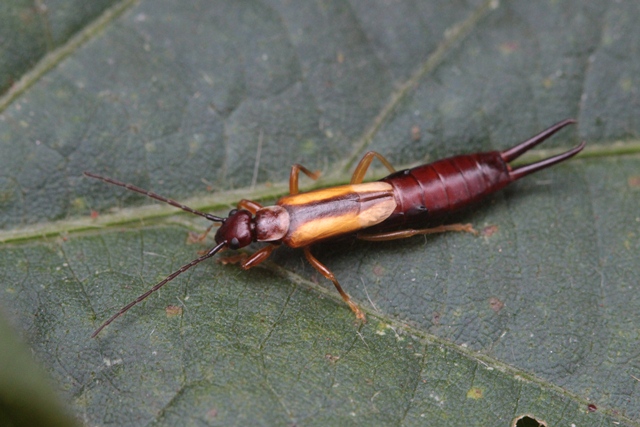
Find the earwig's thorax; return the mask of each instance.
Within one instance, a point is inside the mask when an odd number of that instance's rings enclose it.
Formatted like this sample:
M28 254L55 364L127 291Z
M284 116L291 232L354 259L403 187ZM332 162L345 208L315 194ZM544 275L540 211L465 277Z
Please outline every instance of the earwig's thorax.
M229 214L228 218L226 218L218 230L215 236L215 240L218 244L227 241L227 246L231 249L238 249L247 246L255 240L254 235L254 225L252 221L252 216L250 212L246 210L238 210L234 209Z
M268 206L257 211L254 219L256 240L260 242L271 242L280 240L285 236L289 229L290 221L289 213L281 206Z

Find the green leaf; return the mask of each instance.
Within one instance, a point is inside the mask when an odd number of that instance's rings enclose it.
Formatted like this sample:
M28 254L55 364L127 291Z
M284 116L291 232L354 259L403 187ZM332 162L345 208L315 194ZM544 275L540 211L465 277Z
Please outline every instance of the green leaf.
M107 7L118 3L114 0L94 0L90 2L79 0L67 0L54 3L42 1L18 0L7 0L0 3L0 92L9 89L12 96L25 89L26 84L30 83L53 64L58 58L76 47L85 38L79 37L73 40L74 33L86 26L88 22L104 13L104 16L93 23L94 27L107 17L112 17L122 6L117 6L108 12ZM52 57L44 60L37 66L38 61L43 59L47 53L54 53ZM131 2L119 2L124 5Z
M24 57L2 56L1 82L15 81L0 100L0 307L55 382L70 410L87 425L401 425L508 426L524 415L551 425L640 425L640 367L636 350L640 332L639 264L640 258L639 26L640 6L632 2L365 1L301 2L192 0L100 2L88 13L70 0L48 4L39 24L22 23L25 7L15 0L0 10L0 47ZM242 197L270 203L287 191L290 165L297 162L324 174L317 184L302 178L303 188L348 182L355 164L367 150L380 151L398 168L456 154L505 149L568 116L580 120L522 160L527 163L587 140L584 155L518 182L450 221L472 222L481 235L448 234L379 243L342 241L315 245L312 252L329 267L369 318L360 326L327 280L317 274L298 251L280 247L265 266L247 271L210 261L187 271L90 340L90 333L114 312L210 246L186 244L188 231L202 231L209 224L130 192L82 176L84 170L111 176L223 216ZM14 369L2 363L0 377ZM12 391L3 384L0 397ZM2 334L0 348L10 345Z
M63 411L48 382L40 367L35 364L28 351L16 338L4 318L0 318L0 371L0 418L3 426L34 425L52 427L61 427L75 425L74 421Z

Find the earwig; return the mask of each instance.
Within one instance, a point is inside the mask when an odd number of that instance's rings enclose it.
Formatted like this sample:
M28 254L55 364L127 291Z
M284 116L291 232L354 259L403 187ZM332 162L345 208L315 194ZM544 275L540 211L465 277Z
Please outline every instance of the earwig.
M365 315L343 289L333 273L312 255L310 248L315 243L353 234L357 239L372 241L386 241L448 231L459 231L476 233L471 224L449 224L428 228L418 228L419 226L463 209L525 176L563 161L579 153L585 147L585 141L566 152L514 169L509 163L568 125L575 123L574 119L567 119L554 125L535 136L507 150L456 156L397 172L381 154L372 151L365 154L354 171L350 184L302 193L297 189L300 171L314 180L319 175L298 164L293 165L290 175L290 194L279 199L275 205L263 207L259 203L244 199L224 218L198 211L175 201L135 186L88 172L84 175L139 193L220 224L215 236L216 245L205 254L182 266L102 323L93 333L93 338L117 318L182 273L226 248L236 250L255 242L263 242L267 245L241 260L241 267L246 270L264 262L280 244L302 249L306 259L318 272L333 283L342 298L360 320L365 321ZM375 157L392 173L378 181L363 183L364 176Z

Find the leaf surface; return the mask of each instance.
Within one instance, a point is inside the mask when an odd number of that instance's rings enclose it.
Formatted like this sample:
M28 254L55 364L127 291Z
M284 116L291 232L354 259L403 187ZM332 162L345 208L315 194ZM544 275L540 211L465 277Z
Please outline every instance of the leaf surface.
M103 3L98 12L65 15L66 37L58 36L39 73L27 72L23 62L9 58L5 74L22 73L19 92L9 88L0 104L0 252L0 306L51 376L75 415L87 425L392 425L508 426L524 414L550 425L640 425L640 397L638 265L640 245L640 133L639 6L632 2L335 1L297 4L274 1L143 1ZM186 244L188 231L201 231L208 225L135 194L81 176L87 170L117 178L221 215L242 197L270 203L286 192L290 165L297 162L324 174L316 185L300 179L304 188L348 182L355 164L367 150L378 151L399 167L464 153L505 149L570 116L580 124L563 131L522 160L527 163L588 140L585 155L522 180L453 219L473 223L481 235L449 234L380 243L350 241L317 245L313 251L367 313L368 322L361 326L330 285L309 266L299 252L282 247L265 267L246 271L211 261L189 270L104 330L95 341L88 336L117 309L196 256L204 246ZM74 10L75 1L58 1L47 12ZM5 49L20 49L27 40L5 37ZM41 50L25 53L31 65L42 58ZM29 30L44 35L44 26Z

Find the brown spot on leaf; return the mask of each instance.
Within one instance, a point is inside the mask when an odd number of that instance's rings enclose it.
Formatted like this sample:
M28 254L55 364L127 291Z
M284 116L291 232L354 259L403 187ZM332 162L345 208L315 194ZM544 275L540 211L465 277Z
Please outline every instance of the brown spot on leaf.
M517 42L508 42L501 44L499 48L501 52L502 53L506 55L510 54L517 50L518 50L519 46Z
M383 276L385 272L385 270L382 266L378 265L375 265L373 268L373 274L379 277Z
M482 235L486 237L490 237L497 232L498 232L499 228L499 227L495 225L491 225L486 227L482 229Z
M421 138L421 130L419 126L415 125L411 127L411 137L412 141L419 141Z
M328 353L325 355L325 359L326 359L332 363L333 363L337 362L340 358L340 356L335 356Z
M489 304L492 310L497 313L501 311L501 309L504 307L504 303L499 299L495 297L491 297L489 300Z
M483 392L481 388L477 387L472 387L467 393L467 398L474 399L474 400L481 399L483 396Z
M207 419L211 420L216 418L218 413L217 409L213 408L209 410L206 415Z
M630 176L628 179L628 186L631 188L640 188L640 175L636 175L634 176Z
M432 323L435 325L440 325L441 314L438 312L434 312L432 318Z
M168 305L165 309L165 310L167 317L171 317L181 315L183 311L182 306Z

